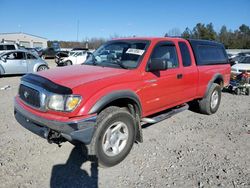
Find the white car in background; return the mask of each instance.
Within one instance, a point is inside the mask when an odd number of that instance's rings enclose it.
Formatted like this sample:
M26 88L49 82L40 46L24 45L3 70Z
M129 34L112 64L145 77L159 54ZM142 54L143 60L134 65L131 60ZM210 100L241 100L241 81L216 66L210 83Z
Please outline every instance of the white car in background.
M232 66L231 69L231 73L235 75L237 75L243 72L247 72L250 73L250 55L246 55L246 56L241 57L238 62L238 63Z
M69 56L63 59L61 63L65 65L73 65L80 64L84 63L87 57L87 51L85 50L78 50L74 51L70 51L68 55L69 55Z

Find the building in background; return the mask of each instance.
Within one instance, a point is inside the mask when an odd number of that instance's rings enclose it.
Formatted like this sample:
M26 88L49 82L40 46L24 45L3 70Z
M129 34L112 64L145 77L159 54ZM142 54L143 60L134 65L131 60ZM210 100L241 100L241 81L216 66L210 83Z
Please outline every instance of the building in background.
M47 39L42 37L20 32L21 33L0 33L0 42L11 43L16 43L22 46L30 48L37 48L35 47L43 48L47 48Z

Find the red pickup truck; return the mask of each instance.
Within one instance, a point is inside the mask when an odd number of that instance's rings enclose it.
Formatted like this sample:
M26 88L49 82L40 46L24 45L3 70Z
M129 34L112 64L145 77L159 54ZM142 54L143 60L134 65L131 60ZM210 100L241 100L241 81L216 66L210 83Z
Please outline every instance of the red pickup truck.
M93 53L89 53L89 57L84 64L52 69L34 74L28 74L22 77L18 95L15 98L15 118L22 126L52 143L59 144L64 141L68 141L72 143L80 143L88 148L88 154L97 156L99 163L103 166L113 166L122 161L129 153L135 141L142 142L142 133L141 126L142 122L149 123L156 123L188 108L187 102L194 101L198 102L197 110L205 114L212 114L216 112L219 106L221 98L221 89L229 83L230 75L230 65L223 45L217 42L201 40L187 40L180 38L128 38L112 40L104 44Z

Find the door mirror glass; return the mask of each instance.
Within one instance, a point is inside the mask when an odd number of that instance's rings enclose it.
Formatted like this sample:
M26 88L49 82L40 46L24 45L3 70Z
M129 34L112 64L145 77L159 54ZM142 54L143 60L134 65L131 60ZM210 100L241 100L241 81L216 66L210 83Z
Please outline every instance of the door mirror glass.
M151 59L151 60L148 65L148 70L149 72L153 72L162 70L166 70L168 68L167 63L165 60L159 59Z

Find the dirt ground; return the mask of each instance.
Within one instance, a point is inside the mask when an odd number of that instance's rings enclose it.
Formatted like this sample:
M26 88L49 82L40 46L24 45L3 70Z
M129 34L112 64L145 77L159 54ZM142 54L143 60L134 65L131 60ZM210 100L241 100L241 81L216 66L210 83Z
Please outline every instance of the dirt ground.
M9 89L0 91L0 187L101 187L105 187L109 188L116 187L223 187L231 188L238 187L250 187L250 97L242 95L238 96L228 93L223 93L222 96L221 106L216 114L209 116L203 115L187 110L171 118L143 129L144 141L142 144L135 144L132 150L125 160L115 167L109 168L100 168L97 164L86 161L79 148L65 142L60 149L56 144L48 144L47 141L33 134L19 125L16 121L13 115L13 99L17 92L20 79L20 75L0 78L0 88L9 84ZM55 67L53 60L49 60L50 66Z

